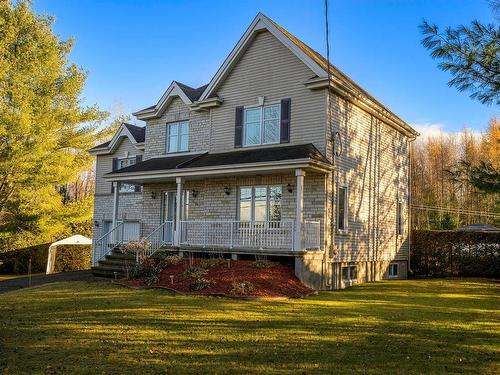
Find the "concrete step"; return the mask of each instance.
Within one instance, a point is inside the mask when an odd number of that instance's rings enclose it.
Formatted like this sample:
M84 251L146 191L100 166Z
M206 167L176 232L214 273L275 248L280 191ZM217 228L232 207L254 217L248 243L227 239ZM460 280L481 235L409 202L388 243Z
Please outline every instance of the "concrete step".
M116 272L116 278L124 278L126 277L126 273L122 271L119 272L110 270L101 268L98 266L96 267L92 267L92 272L94 276L100 277L111 278L115 278L115 272Z
M120 260L124 260L122 261L128 260L135 261L135 256L130 254L117 253L107 254L106 257L107 259Z
M121 259L109 258L107 257L103 260L99 261L99 266L119 267L123 268L127 266L131 267L136 264L135 263L135 259L130 260L126 259Z

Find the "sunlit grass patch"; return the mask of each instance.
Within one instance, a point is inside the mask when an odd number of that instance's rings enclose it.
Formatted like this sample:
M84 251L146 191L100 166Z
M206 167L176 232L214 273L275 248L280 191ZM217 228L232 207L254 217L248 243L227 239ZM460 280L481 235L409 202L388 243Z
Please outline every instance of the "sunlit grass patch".
M499 371L500 339L499 284L479 279L467 280L425 280L381 282L361 285L342 291L321 293L317 296L296 300L259 300L251 301L174 295L162 290L133 290L113 285L106 281L57 283L0 295L0 368L12 373L89 373L142 373L357 373L379 374L394 373L495 373Z

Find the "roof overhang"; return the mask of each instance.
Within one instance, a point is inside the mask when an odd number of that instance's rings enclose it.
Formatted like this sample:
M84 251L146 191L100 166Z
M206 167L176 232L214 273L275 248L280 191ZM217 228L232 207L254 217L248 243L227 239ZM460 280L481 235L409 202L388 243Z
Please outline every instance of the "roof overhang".
M178 97L188 106L192 105L192 101L188 97L175 81L173 81L155 106L151 108L149 108L139 111L133 113L134 116L141 120L146 120L156 118L161 116L172 100L176 97Z
M170 170L126 173L109 173L103 177L109 181L140 183L152 183L169 181L173 181L178 177L183 177L187 179L196 179L210 177L212 178L217 177L254 174L286 173L284 172L297 169L303 169L325 174L330 172L334 169L331 165L308 158L301 159L253 163L237 164L196 168L168 169Z
M412 140L415 140L420 134L408 124L395 115L390 111L382 107L373 101L368 97L355 93L349 88L344 85L338 78L332 77L330 81L330 89L338 95L371 114L380 120L386 123ZM304 85L311 90L328 89L328 77L322 78L316 77L305 82Z
M119 145L123 138L128 138L133 145L137 148L143 150L145 146L145 142L137 142L136 140L124 123L123 123L117 131L108 145L104 147L96 147L89 150L89 153L96 155L100 155L113 153Z

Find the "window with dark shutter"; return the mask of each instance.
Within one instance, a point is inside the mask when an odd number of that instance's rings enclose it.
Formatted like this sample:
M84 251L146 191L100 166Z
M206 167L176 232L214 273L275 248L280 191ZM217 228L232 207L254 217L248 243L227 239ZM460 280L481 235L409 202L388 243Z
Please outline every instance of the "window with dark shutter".
M281 99L281 110L280 133L280 143L290 143L290 129L291 107L291 98Z
M242 147L243 133L243 117L244 107L242 106L238 106L240 107L236 107L235 118L235 131L234 146L237 147Z
M142 155L136 155L136 163L140 163L142 160Z

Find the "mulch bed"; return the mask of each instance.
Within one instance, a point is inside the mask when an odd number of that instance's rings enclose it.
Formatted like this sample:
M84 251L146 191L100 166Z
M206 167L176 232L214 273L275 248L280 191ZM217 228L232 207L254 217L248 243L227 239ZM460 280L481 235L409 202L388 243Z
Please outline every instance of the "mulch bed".
M125 280L115 281L116 284L138 288L162 288L185 294L190 294L250 298L266 298L273 297L300 298L316 293L314 289L307 287L299 281L290 267L277 263L272 263L267 267L257 267L255 261L247 260L237 260L223 261L208 268L207 273L203 278L209 281L209 287L199 290L192 290L192 286L196 279L186 275L186 271L199 264L203 260L194 258L190 263L188 259L183 259L179 264L170 266L161 272L159 283L148 285L142 280ZM244 282L249 283L253 286L252 290L243 292L234 286Z

